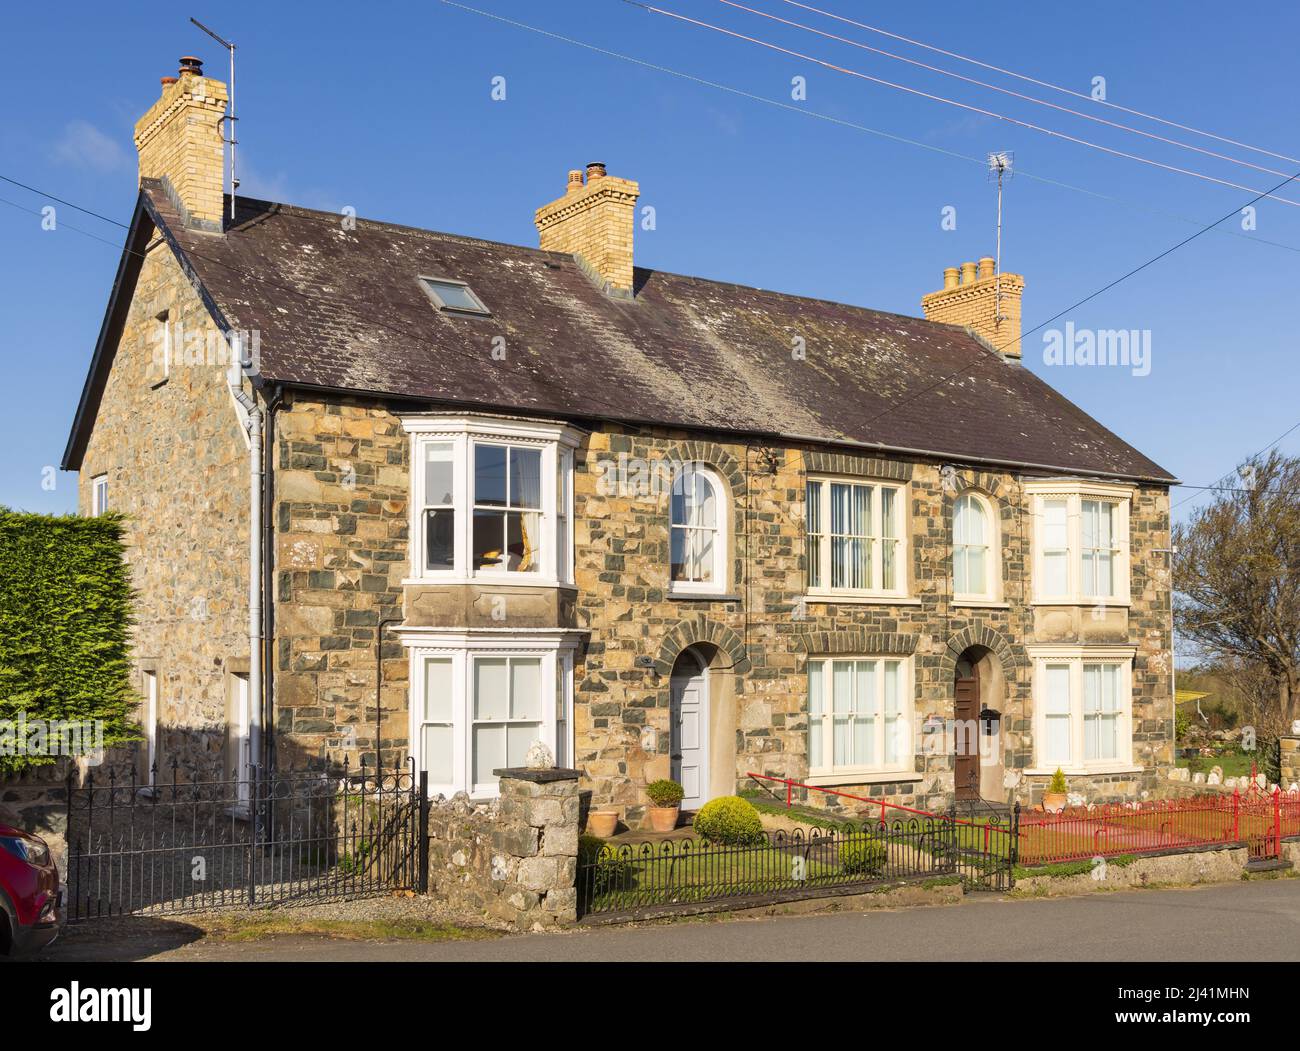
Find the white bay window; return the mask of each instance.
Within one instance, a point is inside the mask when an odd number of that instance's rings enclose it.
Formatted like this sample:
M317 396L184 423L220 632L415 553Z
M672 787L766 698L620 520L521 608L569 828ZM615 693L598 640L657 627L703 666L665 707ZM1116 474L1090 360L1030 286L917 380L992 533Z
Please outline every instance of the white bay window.
M577 432L560 424L499 418L430 415L404 418L402 424L412 437L411 509L412 583L482 580L506 584L572 584L572 475Z
M1129 563L1129 511L1132 489L1120 486L1077 482L1031 482L1025 486L1034 520L1033 601L1042 604L1085 604L1124 606L1130 604Z
M497 769L523 766L531 744L539 741L550 748L559 766L571 761L573 655L578 633L563 631L520 632L508 638L493 632L457 633L417 628L398 630L411 653L411 748L417 769L428 771L430 794L450 795L463 790L475 798L489 798L498 792Z
M1035 748L1032 773L1050 774L1059 767L1068 774L1084 774L1132 769L1132 663L1135 650L1130 647L1028 647L1028 653L1034 662Z

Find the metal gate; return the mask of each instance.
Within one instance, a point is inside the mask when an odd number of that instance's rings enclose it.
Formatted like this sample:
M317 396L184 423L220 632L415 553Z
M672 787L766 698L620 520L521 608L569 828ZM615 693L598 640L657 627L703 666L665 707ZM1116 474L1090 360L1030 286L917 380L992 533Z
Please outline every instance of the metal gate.
M331 769L277 772L253 768L244 779L185 782L176 762L162 784L155 769L148 783L112 772L68 789L68 922L132 913L158 915L229 908L306 904L386 893L401 889L427 891L427 775L408 766L388 771L349 767L348 761Z

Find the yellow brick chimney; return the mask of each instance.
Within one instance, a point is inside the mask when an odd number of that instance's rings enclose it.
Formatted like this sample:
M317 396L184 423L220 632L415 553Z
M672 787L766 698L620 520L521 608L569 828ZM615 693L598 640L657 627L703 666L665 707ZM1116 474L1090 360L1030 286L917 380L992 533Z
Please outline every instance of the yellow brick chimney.
M944 284L941 290L923 296L921 302L925 318L932 321L963 326L972 330L1007 358L1021 359L1021 302L1024 286L1024 276L1004 272L995 274L995 259L985 256L978 263L966 262L959 268L951 267L944 270Z
M608 176L603 163L594 162L587 165L585 174L579 170L569 171L566 195L536 210L535 219L542 249L573 254L607 293L630 297L633 289L633 235L639 187L636 182Z
M163 179L188 226L220 233L223 213L224 145L221 120L225 114L228 100L227 85L203 75L200 60L191 56L182 57L178 77L163 77L161 98L137 121L133 137L139 156L139 179Z

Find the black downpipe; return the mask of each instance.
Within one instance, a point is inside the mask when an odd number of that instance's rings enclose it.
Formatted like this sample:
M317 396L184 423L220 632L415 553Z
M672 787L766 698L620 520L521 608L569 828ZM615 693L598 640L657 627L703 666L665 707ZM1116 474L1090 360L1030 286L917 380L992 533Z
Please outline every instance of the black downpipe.
M273 454L276 448L275 433L275 415L282 399L282 389L277 386L266 408L263 432L264 441L263 458L262 528L263 532L262 553L263 676L262 723L265 741L263 748L267 769L272 772L276 771L277 751L275 724L274 690L277 649L275 630L275 530L273 497L275 492L274 477L276 465Z

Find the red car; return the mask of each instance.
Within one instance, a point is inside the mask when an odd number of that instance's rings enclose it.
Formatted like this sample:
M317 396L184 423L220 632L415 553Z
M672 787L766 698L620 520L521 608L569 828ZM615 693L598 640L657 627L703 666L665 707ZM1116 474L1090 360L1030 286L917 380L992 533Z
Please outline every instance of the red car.
M34 835L0 823L0 953L14 954L38 949L51 943L58 936L61 899L58 869L45 842Z

